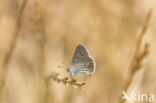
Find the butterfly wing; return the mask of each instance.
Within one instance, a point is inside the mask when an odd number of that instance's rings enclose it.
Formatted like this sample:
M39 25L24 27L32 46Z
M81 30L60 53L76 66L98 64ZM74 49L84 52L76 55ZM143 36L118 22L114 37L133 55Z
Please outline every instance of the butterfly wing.
M81 45L78 45L75 51L74 55L72 59L72 64L71 65L74 70L75 68L77 72L78 70L80 74L90 74L94 72L95 70L95 62L91 56L90 56L88 51L84 45L80 44Z
M89 57L89 53L85 46L81 44L79 44L76 49L72 59L72 64L74 64L79 62L81 58Z
M94 60L91 56L88 58L89 66L89 71L90 73L94 73L95 71L95 69L96 65Z

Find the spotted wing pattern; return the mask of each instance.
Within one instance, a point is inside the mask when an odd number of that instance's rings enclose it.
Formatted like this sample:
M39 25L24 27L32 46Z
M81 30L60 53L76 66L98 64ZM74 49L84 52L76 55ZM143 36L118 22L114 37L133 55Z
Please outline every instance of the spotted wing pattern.
M72 59L72 64L74 64L79 62L81 58L89 57L89 53L85 46L81 44L79 44L76 49Z
M80 44L81 45L78 45L75 51L74 55L72 59L72 65L71 63L72 69L76 69L76 71L78 71L80 75L81 73L84 74L90 74L94 72L95 70L95 63L92 57L90 56L88 51L84 45Z

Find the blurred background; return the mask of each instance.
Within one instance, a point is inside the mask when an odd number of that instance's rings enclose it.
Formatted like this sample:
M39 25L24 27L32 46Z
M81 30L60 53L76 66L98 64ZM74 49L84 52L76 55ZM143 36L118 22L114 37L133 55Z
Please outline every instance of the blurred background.
M151 93L156 95L156 54L156 25L155 21L156 15L154 8L156 5L156 0L115 0L111 1L107 0L35 0L1 0L0 3L0 103L121 103L120 98L130 72L130 66L136 45L137 39L145 21L145 17L152 7L152 14L148 28L148 29L143 39L143 43L148 42L150 52L144 60L144 64L141 70L136 73L129 87L129 91L138 90L142 92ZM69 67L75 48L80 43L85 45L88 49L96 62L96 71L86 82L88 83L81 89L75 88L71 85L67 86L62 83L58 83L52 80L48 81L45 78L53 72L59 73L59 77L69 77L69 73L66 72L66 67ZM62 66L62 68L58 68L58 66ZM152 103L156 103L156 101Z

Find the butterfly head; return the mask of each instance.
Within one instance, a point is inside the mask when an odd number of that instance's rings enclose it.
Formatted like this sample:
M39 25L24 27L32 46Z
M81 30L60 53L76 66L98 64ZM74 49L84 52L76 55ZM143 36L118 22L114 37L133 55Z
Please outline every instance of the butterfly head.
M75 72L74 69L73 69L69 67L70 68L65 69L68 70L66 71L71 73Z
M76 76L77 74L77 72L73 69L69 67L69 68L66 69L68 73L69 72L72 76Z
M68 73L69 72L72 70L69 68L66 69Z

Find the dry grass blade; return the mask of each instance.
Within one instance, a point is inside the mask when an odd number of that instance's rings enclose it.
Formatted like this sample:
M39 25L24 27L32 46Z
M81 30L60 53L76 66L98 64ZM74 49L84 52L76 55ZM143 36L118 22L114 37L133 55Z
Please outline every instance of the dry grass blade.
M1 76L0 81L0 89L1 93L0 94L0 99L1 97L2 96L5 84L5 79L7 76L8 66L10 61L12 57L12 55L16 46L17 38L19 35L19 34L21 27L23 19L23 17L22 17L24 12L25 6L26 8L27 0L24 0L19 10L18 17L17 15L16 27L14 32L13 37L10 44L8 52L7 52L5 57L4 60L3 64L3 68L2 72L0 76Z
M144 46L144 48L145 49L141 50L141 46L143 38L148 28L149 21L152 13L152 8L148 13L146 17L145 22L138 38L138 40L136 44L136 48L134 54L134 55L131 62L130 69L131 70L130 73L129 79L128 79L126 84L124 88L124 91L127 92L130 85L132 81L134 75L140 68L141 70L142 63L146 55L147 56L149 52L148 48L149 46L149 45L147 42ZM126 100L123 100L122 103L126 103Z
M46 37L45 33L45 29L43 24L45 19L44 20L42 9L39 1L37 0L35 1L34 10L35 15L34 26L35 27L34 30L35 28L34 32L36 33L34 33L36 37L36 40L38 44L39 48L39 71L40 83L40 87L39 91L41 92L40 95L40 103L48 103L49 98L50 94L49 85L48 81L44 79L45 69L45 35Z
M142 52L141 50L141 46L142 40L147 30L149 22L152 12L152 10L150 10L147 15L145 21L144 25L140 34L137 42L136 47L134 54L134 56L131 63L132 73L130 74L134 74L136 70L137 71L140 67L140 66L142 66L137 64L141 64L141 63L143 59L143 57L145 57L148 53L148 46L147 42L144 46L144 50Z
M66 85L71 85L75 87L81 88L87 84L85 83L80 83L76 81L78 80L74 79L70 79L67 77L61 78L57 77L60 75L57 73L51 73L51 75L47 78L50 79L51 79L58 82L59 84L61 82Z

